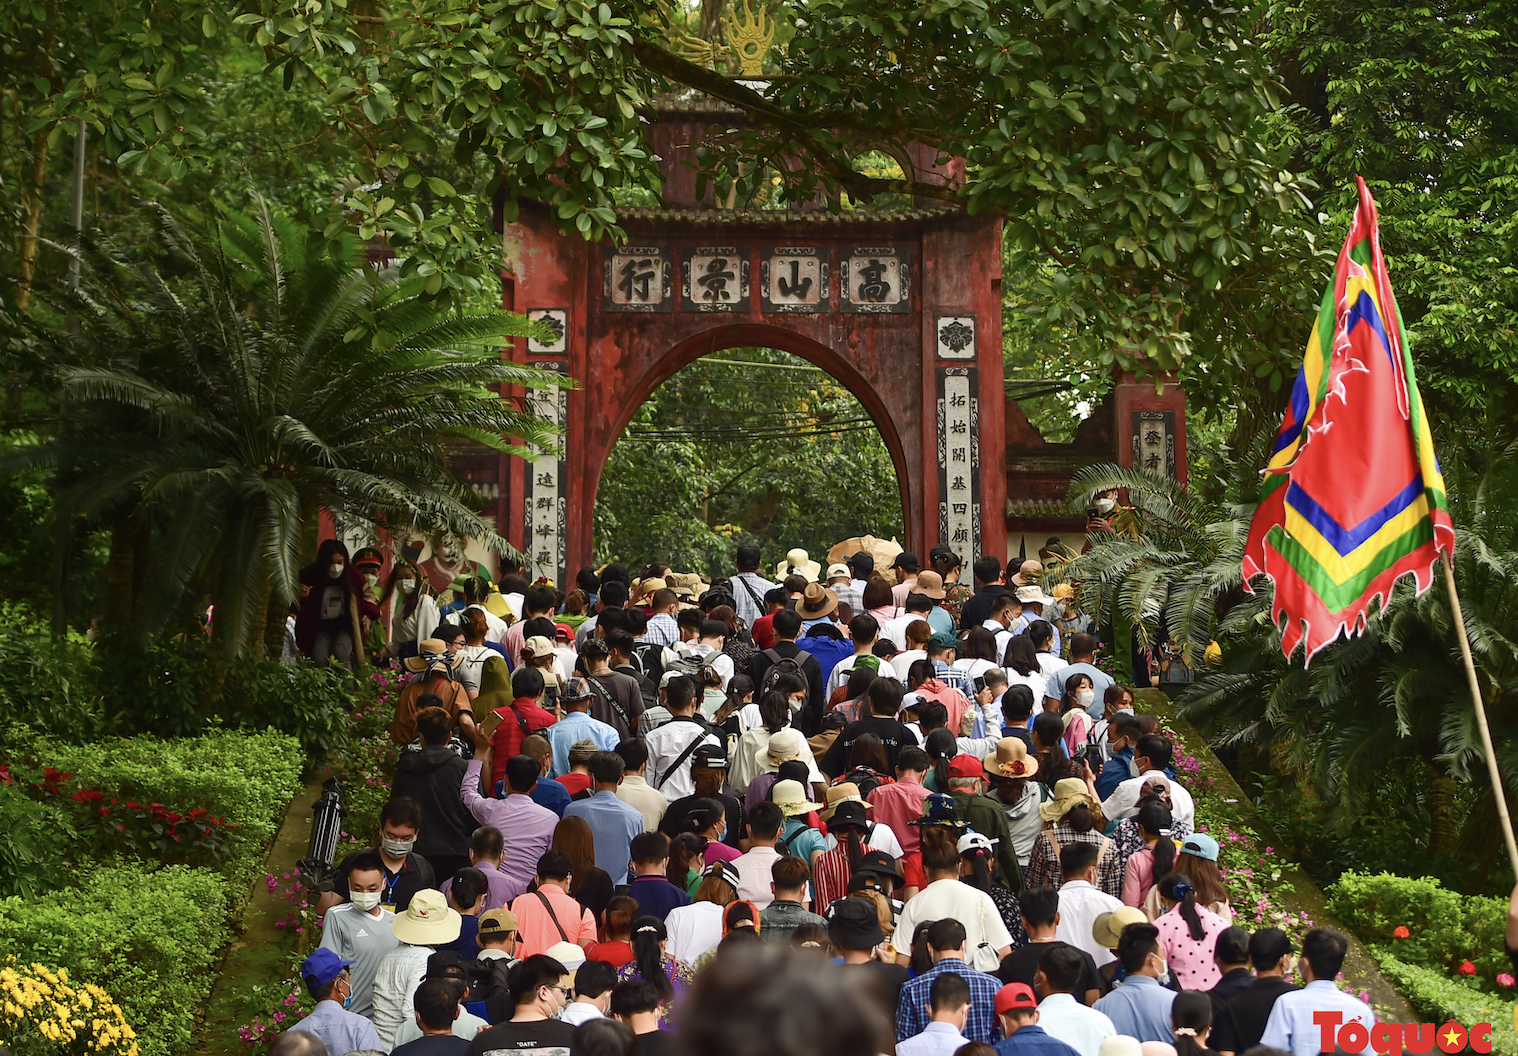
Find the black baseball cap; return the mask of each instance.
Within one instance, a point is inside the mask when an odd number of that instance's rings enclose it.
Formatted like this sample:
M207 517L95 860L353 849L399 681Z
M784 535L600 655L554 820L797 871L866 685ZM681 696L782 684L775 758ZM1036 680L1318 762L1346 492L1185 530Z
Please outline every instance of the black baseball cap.
M835 947L856 950L868 950L883 941L885 937L880 925L874 902L864 898L844 898L832 903L825 912L829 937Z
M1275 965L1282 957L1295 952L1296 948L1283 930L1275 927L1265 927L1252 934L1248 945L1250 960L1258 969Z
M435 979L461 978L467 976L469 963L458 952L451 950L438 950L428 956L426 963L426 979Z
M855 573L867 574L874 570L874 560L872 556L862 550L847 559L847 564Z
M916 572L920 570L920 564L917 555L911 552L903 551L894 559L892 567L901 569L910 572Z
M694 752L692 766L723 770L729 769L729 763L725 747L719 743L699 746Z

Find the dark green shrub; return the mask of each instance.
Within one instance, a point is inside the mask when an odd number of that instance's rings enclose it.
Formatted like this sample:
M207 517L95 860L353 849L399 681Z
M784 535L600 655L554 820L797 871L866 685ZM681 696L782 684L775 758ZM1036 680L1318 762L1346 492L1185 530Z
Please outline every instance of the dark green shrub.
M13 896L32 897L41 892L55 889L66 881L66 873L60 848L66 846L74 834L64 811L55 805L32 798L21 789L0 781L0 898Z
M93 649L82 636L72 633L64 639L54 639L48 632L47 621L27 608L8 604L0 607L0 668L6 675L0 682L0 711L7 723L60 741L81 742L99 735L106 721L92 662Z

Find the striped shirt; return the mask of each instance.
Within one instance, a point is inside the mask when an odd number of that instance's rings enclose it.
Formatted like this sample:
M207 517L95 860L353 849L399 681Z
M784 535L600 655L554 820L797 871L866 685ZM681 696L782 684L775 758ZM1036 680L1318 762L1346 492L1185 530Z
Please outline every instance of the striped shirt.
M847 895L849 882L852 877L846 846L840 842L837 847L820 855L813 868L815 892L814 906L825 907ZM866 853L878 849L866 843L862 845L862 852Z

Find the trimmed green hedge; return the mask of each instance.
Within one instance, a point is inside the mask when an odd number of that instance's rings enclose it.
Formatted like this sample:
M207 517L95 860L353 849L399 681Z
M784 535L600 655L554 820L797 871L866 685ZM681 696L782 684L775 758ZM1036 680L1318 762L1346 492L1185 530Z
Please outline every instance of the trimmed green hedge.
M1515 1031L1512 1005L1496 996L1477 991L1437 971L1404 962L1385 952L1377 951L1382 973L1393 982L1424 1020L1438 1025L1453 1019L1466 1027L1485 1022L1492 1023L1492 1056L1518 1056L1518 1035Z
M31 752L52 766L75 775L70 788L86 785L118 798L158 802L181 812L201 806L239 826L229 835L235 850L224 869L228 875L246 884L260 872L267 843L276 835L290 800L303 786L304 753L297 738L270 730L261 732L215 731L199 737L171 740L137 737L77 746L30 745Z
M0 954L68 969L72 979L101 986L120 1004L137 1035L141 1056L169 1056L188 1047L195 1014L210 993L218 950L228 941L232 885L215 871L174 866L151 871L146 867L124 865L96 869L85 874L81 887L58 890L33 899L0 899Z
M1461 895L1444 888L1435 878L1411 878L1385 873L1374 875L1346 873L1328 889L1329 908L1368 944L1385 950L1402 962L1438 971L1446 977L1455 973L1463 962L1470 961L1477 968L1477 975L1488 987L1495 987L1496 974L1513 970L1505 951L1506 901L1497 898ZM1405 940L1395 937L1395 928L1406 927L1410 934Z

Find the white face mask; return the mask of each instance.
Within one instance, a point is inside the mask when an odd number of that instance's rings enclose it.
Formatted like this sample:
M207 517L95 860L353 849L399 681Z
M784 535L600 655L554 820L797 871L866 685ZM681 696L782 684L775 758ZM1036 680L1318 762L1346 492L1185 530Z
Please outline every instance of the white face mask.
M350 892L350 901L354 907L366 912L371 912L380 904L381 892Z
M372 587L377 585L379 578L378 573L369 573L364 575L364 579L367 586Z
M1116 506L1116 502L1113 498L1107 497L1097 498L1092 505L1100 512L1104 514L1112 511Z
M405 841L388 838L381 838L381 849L393 859L403 859L411 853L415 843L415 838Z
M1075 701L1083 708L1089 708L1094 702L1094 690L1081 690L1076 692Z
M328 572L329 578L336 579L340 577L343 573L345 565L339 563L334 563L329 566Z
M418 582L414 579L398 579L398 586L401 591L408 594L415 590Z

